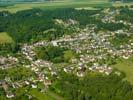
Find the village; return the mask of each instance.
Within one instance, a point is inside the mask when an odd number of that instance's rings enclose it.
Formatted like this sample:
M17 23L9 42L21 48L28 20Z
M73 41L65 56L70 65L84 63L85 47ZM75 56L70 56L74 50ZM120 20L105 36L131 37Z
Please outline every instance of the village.
M6 92L6 96L7 98L11 98L15 96L15 94L7 90L10 85L13 88L17 88L22 87L26 85L31 85L32 88L38 88L36 82L42 82L47 89L49 85L51 85L53 81L51 77L58 78L59 78L58 75L59 71L62 71L66 73L72 73L77 76L79 77L83 77L87 71L104 74L104 75L108 75L112 74L115 70L110 66L115 63L116 58L129 59L133 54L133 40L129 40L128 44L120 45L118 50L115 46L113 46L110 40L114 39L117 33L118 34L128 34L128 36L132 35L128 31L123 29L112 32L113 31L105 31L103 30L96 32L97 26L95 25L88 25L84 28L80 30L77 26L78 33L74 33L71 35L65 35L59 39L50 41L41 41L31 44L23 44L19 53L23 55L24 58L28 61L29 61L29 64L23 63L22 67L27 68L31 70L36 74L36 78L31 77L24 80L15 82L11 82L10 77L4 79L6 80L0 80L0 86L3 87ZM47 46L49 45L53 45L51 46L63 48L64 47L69 49L75 52L77 56L72 58L69 63L65 64L61 63L57 65L58 67L53 62L44 60L42 59L36 59L36 53L33 49ZM16 57L13 57L9 55L5 57L0 56L0 68L4 70L10 68L14 67L19 64L22 61ZM122 21L116 21L114 17L115 17L115 15L119 14L119 10L114 11L110 11L109 9L104 10L106 11L102 11L107 15L100 19L105 23L112 23L110 22L117 23L123 23L130 26L131 27L133 27L133 24L120 20ZM66 22L61 21L63 20L57 19L56 18L55 23L63 25L66 27L73 26L79 24L77 21L71 19ZM99 17L99 15L95 15L95 17Z

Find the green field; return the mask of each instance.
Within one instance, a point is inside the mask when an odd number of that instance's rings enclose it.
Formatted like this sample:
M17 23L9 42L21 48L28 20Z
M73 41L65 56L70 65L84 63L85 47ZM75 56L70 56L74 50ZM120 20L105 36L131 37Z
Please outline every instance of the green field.
M107 7L111 6L111 3L108 2L108 0L81 0L83 1L79 0L66 0L62 1L52 2L47 2L39 3L41 2L27 3L23 3L15 4L12 6L2 7L1 6L0 11L8 11L12 13L16 13L18 11L30 9L35 8L48 9L63 8L74 8L89 7Z
M36 8L47 9L64 8L87 8L88 6L89 10L96 10L95 8L107 7L116 6L116 7L118 6L133 5L133 3L123 3L119 2L113 3L109 2L109 0L56 0L58 1L50 2L30 2L32 3L27 2L17 3L16 2L9 4L5 4L7 5L3 4L3 6L1 3L0 6L0 11L8 11L12 13L17 13L15 12L20 11L30 9Z
M39 90L35 89L31 89L29 92L31 95L39 100L55 100L53 98L43 93L37 91Z
M122 59L121 61L118 61L118 63L112 67L116 68L121 71L125 73L126 77L124 78L132 84L133 84L133 58L131 58L127 60Z
M50 97L54 98L54 100L66 100L64 98L55 93L51 91L47 91L47 92Z
M64 100L64 99L55 93L52 92L47 90L46 93L39 92L37 89L30 89L29 93L34 97L38 99L39 100Z
M36 8L47 9L64 8L80 8L78 9L86 8L84 9L88 8L90 10L96 10L96 8L101 8L114 6L116 7L128 5L128 6L133 5L133 3L123 3L119 2L113 3L109 2L109 0L56 0L58 1L46 2L30 2L32 3L26 2L20 2L22 3L14 2L13 4L13 2L10 4L11 3L5 4L6 3L2 4L1 2L0 7L0 11L8 11L12 13L17 13L15 12L20 11L30 9Z
M5 32L1 32L0 35L0 44L8 43L12 43L13 41L11 37Z

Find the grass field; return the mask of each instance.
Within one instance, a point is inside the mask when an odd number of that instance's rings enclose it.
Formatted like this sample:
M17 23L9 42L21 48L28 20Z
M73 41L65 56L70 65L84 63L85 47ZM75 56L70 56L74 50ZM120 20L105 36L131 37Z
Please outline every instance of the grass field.
M29 92L31 95L39 100L55 100L55 99L46 94L40 92L36 89L31 89Z
M52 92L47 90L46 93L42 93L40 92L36 89L30 89L29 93L34 97L38 99L39 100L64 100L64 99L55 93Z
M66 100L64 98L51 91L47 91L47 93L48 93L50 97L52 97L56 100Z
M132 84L133 84L133 57L127 60L121 59L123 60L119 61L118 62L116 65L112 66L112 67L116 68L121 71L125 73L126 77L124 78Z
M11 37L5 32L1 32L3 33L0 33L0 44L8 43L12 43L13 41Z
M62 1L52 2L47 2L39 3L41 2L27 3L23 3L15 4L12 6L2 7L1 6L0 11L8 11L12 13L16 13L18 11L30 9L35 8L48 9L63 8L72 8L70 7L74 8L87 7L107 7L111 6L111 3L108 2L108 0L81 0L83 1L79 0L66 0Z

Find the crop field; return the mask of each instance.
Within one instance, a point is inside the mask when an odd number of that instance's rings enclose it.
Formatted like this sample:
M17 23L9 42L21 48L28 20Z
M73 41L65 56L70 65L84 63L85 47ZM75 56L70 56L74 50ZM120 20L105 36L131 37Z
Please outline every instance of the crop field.
M16 13L18 11L30 9L34 8L49 9L64 8L74 8L89 7L108 7L112 5L111 3L110 3L106 0L82 0L82 3L81 0L65 0L63 1L50 2L46 2L40 3L41 2L26 3L22 3L11 5L5 7L1 7L0 10L1 11L8 11L12 13Z
M123 60L123 59L120 61L115 65L112 67L116 68L121 71L125 73L125 76L126 74L125 80L129 81L132 85L133 83L133 58L131 58L127 60Z
M3 33L0 33L0 44L8 43L12 43L13 41L11 37L5 32L1 32Z
M96 8L101 8L114 6L119 7L117 6L122 6L129 5L127 6L133 5L133 3L122 3L120 2L112 3L107 0L56 0L58 1L46 2L34 2L30 3L28 2L16 3L16 2L9 4L0 4L0 11L8 11L12 13L16 13L18 11L26 10L34 8L39 8L44 10L47 9L65 8L79 8L79 9L83 8L87 9L85 8L89 8L89 10L96 10Z

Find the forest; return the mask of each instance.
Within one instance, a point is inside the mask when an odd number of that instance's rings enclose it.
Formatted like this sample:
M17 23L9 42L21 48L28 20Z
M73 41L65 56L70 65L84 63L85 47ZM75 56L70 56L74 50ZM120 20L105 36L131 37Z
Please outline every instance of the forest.
M37 59L43 59L49 61L51 61L55 63L67 62L71 59L69 58L72 58L73 54L74 54L72 50L68 50L67 48L63 48L51 46L45 46L47 47L37 48L36 51L37 55Z
M122 80L124 76L123 75L119 76L113 74L109 76L105 76L90 72L83 78L79 79L78 77L71 74L62 73L60 74L61 78L56 81L51 88L51 90L52 90L66 98L68 100L132 100L133 96L133 86L129 85L129 83L125 81L124 83Z

